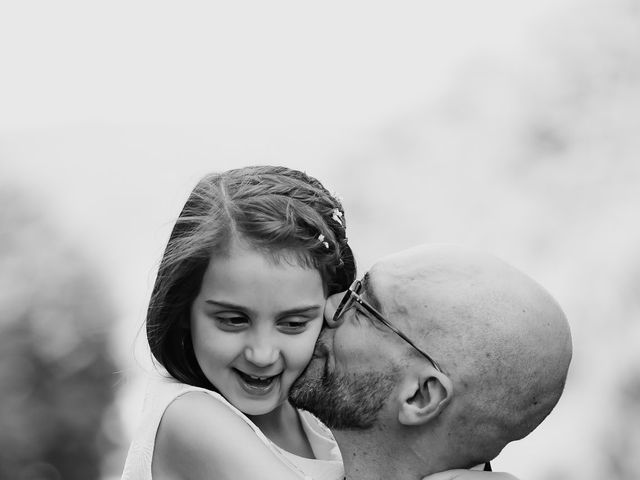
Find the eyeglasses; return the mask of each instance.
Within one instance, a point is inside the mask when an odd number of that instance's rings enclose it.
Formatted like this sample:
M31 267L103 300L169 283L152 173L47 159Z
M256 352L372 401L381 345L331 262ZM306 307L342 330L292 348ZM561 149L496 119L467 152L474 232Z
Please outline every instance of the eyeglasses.
M360 292L362 288L362 281L356 280L350 287L343 297L330 323L332 327L339 324L344 313L350 309L355 303L364 309L364 313L368 313L387 327L410 345L429 361L439 372L443 372L440 366L432 357L417 346L407 336L394 326L379 312L365 300L361 297Z

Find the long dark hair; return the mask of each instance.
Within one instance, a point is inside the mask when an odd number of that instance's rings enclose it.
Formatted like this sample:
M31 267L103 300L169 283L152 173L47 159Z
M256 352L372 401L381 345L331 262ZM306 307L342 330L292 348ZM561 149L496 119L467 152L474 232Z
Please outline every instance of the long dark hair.
M346 238L346 220L341 203L316 179L300 171L278 166L254 166L208 175L201 179L190 194L173 228L160 265L147 312L146 328L149 345L154 358L174 377L182 382L206 388L214 389L199 367L192 346L190 326L190 308L199 291L204 273L212 257L226 254L234 236L240 236L251 245L277 259L282 253L293 254L300 264L319 270L328 295L347 289L356 276L355 260Z

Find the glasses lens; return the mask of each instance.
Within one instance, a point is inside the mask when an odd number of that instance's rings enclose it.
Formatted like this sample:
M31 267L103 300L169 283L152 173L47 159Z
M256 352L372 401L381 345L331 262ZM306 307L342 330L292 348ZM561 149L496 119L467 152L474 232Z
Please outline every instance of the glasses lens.
M349 289L343 297L339 305L334 314L332 321L333 325L339 323L345 312L349 310L353 303L353 298L352 293Z

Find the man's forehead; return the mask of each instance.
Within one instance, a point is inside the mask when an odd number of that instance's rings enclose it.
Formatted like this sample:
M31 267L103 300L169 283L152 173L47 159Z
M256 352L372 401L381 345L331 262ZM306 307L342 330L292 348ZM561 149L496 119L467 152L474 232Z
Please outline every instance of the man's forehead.
M416 267L415 263L408 262L402 257L389 257L374 264L365 275L370 288L375 291L382 289L388 289L394 287L401 286L402 282L416 277L420 275L420 267Z
M408 277L406 270L403 273L395 269L390 269L388 264L378 263L371 268L364 276L362 280L362 293L375 307L384 312L391 313L396 310L400 306L404 305L411 295L411 289L406 281Z
M449 302L451 295L455 296L460 286L458 278L466 276L456 264L452 264L445 258L431 254L427 255L423 251L413 249L389 256L374 264L363 279L363 291L370 297L374 297L380 309L388 314L413 315L422 315L425 308L432 310Z
M488 254L461 247L445 245L423 245L385 257L372 266L368 273L369 290L375 295L382 309L388 312L420 314L425 308L435 314L448 311L454 306L459 312L463 308L472 309L490 306L528 287L530 280L521 273L498 258Z
M487 255L480 257L477 253L464 249L446 245L423 245L387 256L374 264L369 271L370 282L374 290L383 289L389 289L395 287L399 290L408 292L413 288L421 288L429 284L445 285L449 283L454 283L462 279L467 279L481 275L488 268L490 261Z

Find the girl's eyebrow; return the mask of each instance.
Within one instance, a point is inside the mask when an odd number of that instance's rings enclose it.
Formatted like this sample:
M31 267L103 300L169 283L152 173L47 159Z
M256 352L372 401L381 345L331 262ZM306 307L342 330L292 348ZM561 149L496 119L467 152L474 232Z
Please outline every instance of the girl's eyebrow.
M309 306L303 306L290 309L281 312L281 315L291 315L309 313L315 313L319 310L324 308L324 305L311 305Z
M279 312L279 315L292 315L308 313L316 313L319 309L323 309L325 307L322 305L314 304L304 306L296 307ZM222 308L227 308L233 310L245 311L250 312L251 310L243 306L228 302L226 302L209 299L205 301L206 304Z
M219 301L210 299L209 299L205 301L206 304L216 306L216 307L227 308L234 310L247 310L246 308L240 305L235 304L228 302Z

